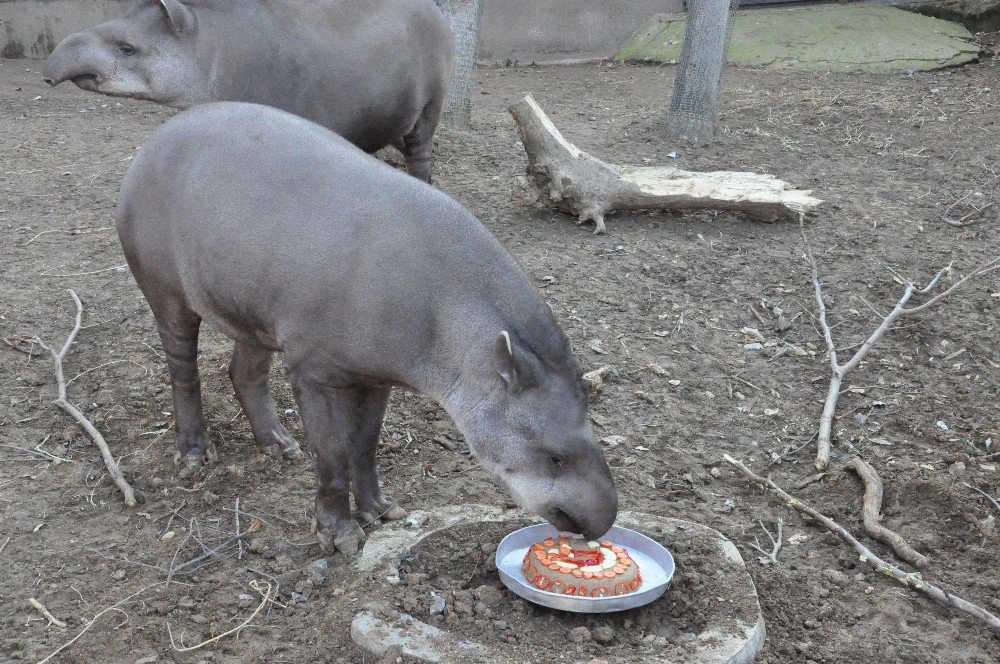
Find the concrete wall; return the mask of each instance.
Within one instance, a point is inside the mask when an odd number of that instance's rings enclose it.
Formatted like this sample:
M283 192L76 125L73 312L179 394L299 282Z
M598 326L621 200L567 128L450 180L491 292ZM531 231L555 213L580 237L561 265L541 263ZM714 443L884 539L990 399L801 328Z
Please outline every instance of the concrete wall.
M76 31L105 21L123 12L128 5L128 0L0 0L0 57L44 59L63 37Z
M493 63L511 60L523 63L609 57L615 54L621 45L648 19L656 13L684 11L682 0L485 0L480 56L481 60Z
M682 0L484 0L483 34L480 59L489 62L517 61L525 63L608 57L648 18L658 12L673 12L682 10ZM123 12L131 0L0 0L0 57L43 59L57 42L72 32L102 22Z

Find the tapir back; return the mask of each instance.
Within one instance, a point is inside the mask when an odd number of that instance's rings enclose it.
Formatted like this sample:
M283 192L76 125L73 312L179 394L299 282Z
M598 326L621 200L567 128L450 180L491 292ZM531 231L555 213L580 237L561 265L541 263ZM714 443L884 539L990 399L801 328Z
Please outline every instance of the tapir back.
M288 364L307 357L347 375L363 375L405 385L425 384L437 366L461 361L467 345L493 339L498 329L526 330L541 325L540 343L565 353L551 314L528 277L472 215L443 193L378 161L322 127L275 109L243 103L217 103L197 107L174 118L156 131L138 154L123 183L117 213L118 227L127 259L143 291L177 299L230 337L286 352Z

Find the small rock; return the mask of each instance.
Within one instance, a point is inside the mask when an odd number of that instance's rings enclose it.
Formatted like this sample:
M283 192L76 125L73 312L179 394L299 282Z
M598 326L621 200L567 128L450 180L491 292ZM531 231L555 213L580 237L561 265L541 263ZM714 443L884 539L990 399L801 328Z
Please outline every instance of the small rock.
M591 633L594 640L598 643L603 645L607 645L613 642L615 635L614 629L609 626L603 625L595 628Z
M312 563L308 569L308 576L310 581L316 586L323 585L326 581L328 569L328 562L324 557Z
M206 616L202 614L196 614L191 617L192 622L199 624L204 624L208 622Z
M824 577L833 584L839 587L844 587L848 585L850 581L846 574L838 570L832 569L824 570Z
M161 541L169 541L173 539L176 535L177 534L173 531L167 531L167 532L163 534L160 538Z
M528 603L524 601L519 599L512 600L512 607L515 613L521 614L525 614L529 612L529 608Z
M444 597L439 595L434 595L430 605L429 611L430 615L440 615L444 613L446 606L446 601Z
M294 603L303 603L308 602L308 598L302 594L298 592L292 592L291 597L291 601Z
M959 461L955 463L950 466L949 470L951 474L959 474L965 472L966 468L967 468L965 463Z
M486 618L488 619L493 617L494 613L484 602L477 601L474 606L474 612L477 617Z
M275 561L281 570L283 572L287 572L294 568L295 564L291 557L287 555L283 554L277 557Z
M503 595L499 589L489 585L482 585L472 591L475 598L487 606L491 608L498 606L503 601Z
M580 626L569 631L568 637L571 642L578 643L583 643L591 640L591 632L586 627Z
M111 574L111 579L115 581L123 581L126 577L126 572L123 570L118 570Z

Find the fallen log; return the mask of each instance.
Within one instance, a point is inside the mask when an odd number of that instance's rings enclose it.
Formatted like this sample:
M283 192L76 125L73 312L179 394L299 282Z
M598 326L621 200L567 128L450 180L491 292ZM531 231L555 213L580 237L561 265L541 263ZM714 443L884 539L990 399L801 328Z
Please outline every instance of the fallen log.
M596 234L606 232L605 215L621 210L682 210L709 209L739 211L761 221L774 221L786 215L799 215L810 211L823 202L811 195L811 191L799 190L771 175L729 171L693 172L671 167L627 167L607 163L581 150L565 139L533 98L529 95L509 108L515 121L529 161L527 176L519 177L515 183L514 198L530 204L548 204L579 218L578 226L593 220Z

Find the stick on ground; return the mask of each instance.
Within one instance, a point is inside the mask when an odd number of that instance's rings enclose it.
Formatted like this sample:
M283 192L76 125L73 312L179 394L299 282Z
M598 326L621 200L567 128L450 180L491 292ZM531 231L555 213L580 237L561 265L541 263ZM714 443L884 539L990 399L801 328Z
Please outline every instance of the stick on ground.
M68 626L66 623L54 617L48 609L35 598L29 598L29 603L43 615L48 620L50 625L55 625L64 629Z
M980 489L970 484L963 482L962 484L971 489L977 492L987 499L999 512L1000 510L1000 502L999 502L987 493Z
M87 632L97 621L101 617L108 612L118 610L118 607L128 601L157 586L162 585L162 581L145 587L133 594L106 608L95 615L93 619L85 625L81 631L69 641L58 648L49 655L36 664L45 664L62 651L69 647Z
M64 375L63 362L81 328L83 308L82 303L74 290L70 289L69 293L77 308L74 327L61 349L57 351L47 345L39 338L35 336L34 341L52 356L58 387L58 398L53 402L74 418L77 422L88 434L100 450L105 464L111 477L124 495L126 506L133 507L137 504L133 488L124 478L119 466L103 436L86 416L73 404L67 399L67 383Z
M196 645L188 647L180 647L175 643L172 631L169 622L167 624L167 630L171 645L176 652L188 652L199 649L221 639L230 634L237 633L248 626L253 619L259 614L264 607L271 600L272 586L270 582L265 582L266 590L262 593L262 601L255 611L242 623L238 626L200 643ZM260 585L256 581L252 581L251 584L257 592L261 592Z
M929 296L944 276L951 270L950 266L941 270L926 287L920 288L914 282L900 279L905 285L904 293L892 311L885 316L881 324L861 345L847 363L841 364L831 328L827 320L827 312L817 265L804 229L804 221L800 217L800 230L812 272L812 278L818 310L818 318L827 347L832 376L822 414L817 442L817 456L815 464L820 471L825 470L829 465L831 449L832 427L836 408L845 376L859 366L872 348L894 325L901 318L922 312L940 303L969 282L975 279L1000 269L1000 256L987 261L964 276L949 288L919 305L907 307L914 296Z
M1000 635L1000 618L980 607L924 580L919 573L908 573L895 566L888 563L869 550L844 528L825 515L806 505L780 488L769 478L765 479L757 475L742 463L727 454L723 458L754 484L776 496L792 508L810 517L854 548L859 554L864 562L868 562L879 572L897 580L904 585L920 592L945 606L956 608L986 623L993 632Z
M898 556L905 561L919 568L924 566L929 562L927 557L914 550L903 537L881 525L881 510L883 499L883 483L874 469L860 458L855 457L847 464L847 468L853 470L862 480L866 488L863 509L863 520L866 532L875 539L892 547Z
M761 560L762 564L778 564L777 556L782 547L783 541L783 519L779 519L777 523L777 531L775 536L764 526L763 522L759 522L761 528L772 542L772 547L771 551L767 551L762 548L758 539L754 544L750 544L750 546L765 556Z

